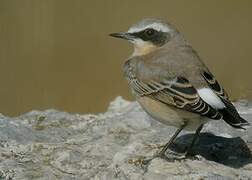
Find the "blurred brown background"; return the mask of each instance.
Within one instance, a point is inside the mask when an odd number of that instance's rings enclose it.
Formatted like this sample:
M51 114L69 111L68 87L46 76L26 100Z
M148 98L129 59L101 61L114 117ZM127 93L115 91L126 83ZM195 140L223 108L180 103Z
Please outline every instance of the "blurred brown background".
M162 17L169 20L180 29L198 52L227 90L233 99L242 98L252 99L251 67L252 63L252 22L252 1L248 0L231 1L227 0L195 0L191 1L185 0L174 1L164 0L141 1L129 0L125 1L109 0L0 0L0 112L9 115L16 115L34 109L54 108L67 111L84 113L89 112L100 112L105 110L109 102L117 96L121 95L126 98L132 98L129 92L127 84L123 77L121 68L124 61L132 51L132 47L125 42L110 38L108 34L112 32L127 30L130 25L145 17Z

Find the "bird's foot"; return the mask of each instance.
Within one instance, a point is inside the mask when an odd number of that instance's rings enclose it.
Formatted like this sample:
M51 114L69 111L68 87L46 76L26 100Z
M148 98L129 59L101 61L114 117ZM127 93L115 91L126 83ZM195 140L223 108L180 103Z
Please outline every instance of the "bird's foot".
M162 153L164 154L160 153L158 154L154 157L158 157L164 159L168 161L173 161L177 160L178 161L187 159L191 159L195 160L200 158L199 157L195 155L188 152L188 151L181 153L176 152L172 151L168 151L167 153Z
M142 166L140 167L148 165L154 158L157 158L155 156L149 157L142 156L137 158L131 159L129 159L128 162L130 164L132 164L136 166Z
M150 157L148 157L142 156L137 158L131 159L128 160L128 163L136 166L143 167L148 167L148 166L153 159L160 158L170 162L178 161L182 161L186 159L199 160L200 158L200 157L192 155L186 152L187 153L182 153L172 152L172 151L166 154L161 154L159 153L154 155Z
M166 153L166 156L165 154L161 156L160 157L170 161L179 160L183 160L187 158L187 154L185 153L180 153L172 151L168 151L170 152Z
M199 160L200 158L200 156L195 155L188 152L188 151L181 153L176 152L172 151L168 151L167 153L163 153L159 152L160 153L155 154L152 156L144 157L146 156L141 156L137 158L129 159L128 162L130 164L132 164L136 166L144 167L148 166L151 161L156 158L160 158L165 160L168 161L181 161L187 159L195 160Z
M157 154L152 155L154 156L147 156L149 157L143 156L141 156L137 158L127 160L129 161L127 162L136 166L145 166L149 164L153 159L158 158L167 159L166 155L161 153L157 153Z

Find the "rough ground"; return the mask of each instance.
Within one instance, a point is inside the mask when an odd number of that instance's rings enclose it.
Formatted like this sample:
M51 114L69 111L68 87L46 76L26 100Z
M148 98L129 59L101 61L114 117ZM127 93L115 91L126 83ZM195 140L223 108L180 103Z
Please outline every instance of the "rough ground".
M89 114L85 115L75 114L71 114L54 110L38 111L33 111L15 118L0 116L0 179L64 179L68 180L75 179L100 179L109 180L118 179L125 180L129 179L136 180L147 179L145 180L182 179L252 179L252 157L250 152L252 148L252 129L242 132L235 130L221 121L213 121L205 126L198 142L192 152L197 157L180 161L166 160L157 158L153 160L147 165L143 165L138 159L144 156L152 156L171 136L176 129L163 125L149 118L141 109L137 103L128 102L119 97L111 103L106 113L95 115ZM252 104L245 101L241 101L235 104L242 116L249 120L252 124ZM192 137L192 132L183 132L176 141L171 150L179 152Z

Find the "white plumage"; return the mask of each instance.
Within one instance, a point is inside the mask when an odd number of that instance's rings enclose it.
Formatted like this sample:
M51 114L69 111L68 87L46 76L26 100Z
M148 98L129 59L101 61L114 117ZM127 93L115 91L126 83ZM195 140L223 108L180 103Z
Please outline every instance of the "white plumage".
M224 104L218 96L209 88L202 88L197 90L199 95L206 103L210 105L214 108L217 109L221 109L225 108L225 105Z
M142 26L135 27L131 27L128 31L128 33L133 33L142 31L149 28L156 29L154 30L165 32L169 32L170 30L168 27L163 25L164 24L158 23L154 23L147 25L143 24Z

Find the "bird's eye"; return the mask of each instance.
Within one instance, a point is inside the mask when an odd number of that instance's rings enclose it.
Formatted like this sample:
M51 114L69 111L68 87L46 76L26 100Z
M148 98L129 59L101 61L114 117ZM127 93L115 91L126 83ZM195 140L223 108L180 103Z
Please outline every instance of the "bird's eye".
M149 37L153 36L154 35L156 31L153 29L146 29L145 32L145 34Z

